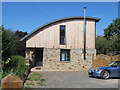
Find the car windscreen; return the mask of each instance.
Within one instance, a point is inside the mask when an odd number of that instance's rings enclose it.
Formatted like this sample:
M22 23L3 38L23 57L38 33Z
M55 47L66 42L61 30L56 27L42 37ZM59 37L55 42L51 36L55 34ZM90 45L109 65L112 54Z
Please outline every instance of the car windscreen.
M119 65L119 62L113 62L109 64L109 66L116 67Z

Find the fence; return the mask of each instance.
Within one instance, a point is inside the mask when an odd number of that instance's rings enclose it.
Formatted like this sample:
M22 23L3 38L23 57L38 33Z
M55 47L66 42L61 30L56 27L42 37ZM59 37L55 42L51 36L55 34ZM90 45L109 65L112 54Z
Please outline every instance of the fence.
M106 66L113 61L120 61L120 55L112 56L112 54L110 54L110 56L102 54L101 54L94 56L93 54L92 59L92 67L102 67Z

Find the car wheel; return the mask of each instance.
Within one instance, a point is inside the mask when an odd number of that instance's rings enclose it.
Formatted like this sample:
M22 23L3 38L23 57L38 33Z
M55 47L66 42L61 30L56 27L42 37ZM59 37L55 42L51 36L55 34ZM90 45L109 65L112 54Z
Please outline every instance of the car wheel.
M108 79L110 76L110 75L109 71L105 70L104 69L101 73L101 77L104 79Z

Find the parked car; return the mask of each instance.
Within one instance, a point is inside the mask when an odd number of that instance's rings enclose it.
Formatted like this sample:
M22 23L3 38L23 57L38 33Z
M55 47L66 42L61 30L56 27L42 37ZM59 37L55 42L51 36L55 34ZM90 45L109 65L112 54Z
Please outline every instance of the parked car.
M104 67L100 67L92 68L88 70L88 75L91 76L96 77L100 77L104 79L107 79L111 77L120 77L120 61L113 61L113 62L108 65L109 66Z

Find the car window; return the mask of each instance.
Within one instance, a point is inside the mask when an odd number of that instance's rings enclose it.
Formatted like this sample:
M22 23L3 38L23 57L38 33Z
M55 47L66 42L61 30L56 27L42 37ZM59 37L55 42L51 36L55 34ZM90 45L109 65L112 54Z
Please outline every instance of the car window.
M118 66L118 63L115 63L111 66L116 67Z
M116 67L119 65L119 62L111 62L113 63L109 64L109 66Z
M120 66L120 62L118 66L119 68Z

